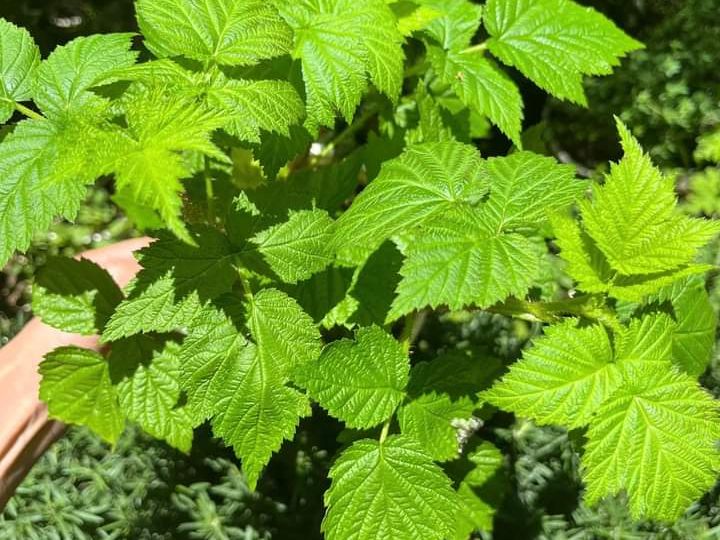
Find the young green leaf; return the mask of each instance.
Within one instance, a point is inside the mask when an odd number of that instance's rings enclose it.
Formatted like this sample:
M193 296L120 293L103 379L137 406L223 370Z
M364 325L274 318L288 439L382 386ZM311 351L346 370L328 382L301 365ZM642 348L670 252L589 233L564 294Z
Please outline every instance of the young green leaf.
M451 533L458 507L456 496L450 485L450 480L415 441L403 436L392 436L381 442L365 439L356 442L342 453L330 470L331 486L324 497L328 510L322 526L328 540L373 540L380 538L443 540Z
M119 405L117 395L111 383L108 364L103 357L92 351L75 347L61 347L48 354L40 364L39 371L42 378L40 385L40 398L47 403L50 416L66 422L87 426L105 440L114 444L118 439L124 428L125 420Z
M492 521L496 508L492 506L485 500L482 488L486 487L489 481L502 465L503 457L501 451L487 441L483 441L479 446L471 451L467 456L467 460L472 467L460 483L457 489L459 504L459 509L455 525L453 540L466 540L474 531L481 530L487 532L492 531L493 525Z
M464 104L480 114L486 116L509 138L519 147L522 147L521 132L521 125L523 117L523 105L520 93L514 82L490 60L479 55L460 51L445 51L435 46L428 46L428 55L434 69L445 83L449 84Z
M68 332L90 335L101 333L114 310L123 298L123 294L108 272L87 259L77 260L59 257L53 257L48 260L46 264L37 274L33 288L32 311L47 324Z
M720 225L711 221L684 216L677 210L673 179L662 175L642 150L639 144L623 124L618 121L618 129L625 155L619 163L613 164L604 184L594 189L592 201L585 201L581 206L583 222L586 230L606 257L612 268L621 274L630 276L669 271L690 263L699 249L720 231Z
M139 252L138 259L143 268L128 288L128 298L119 305L102 336L106 342L133 335L139 332L167 332L187 326L205 303L231 290L238 276L233 266L231 247L225 235L210 227L195 227L193 231L196 246L189 245L166 233L161 233L158 240Z
M446 213L454 207L464 204L477 204L487 191L487 180L483 163L474 147L455 142L420 144L409 148L398 158L385 163L380 174L355 200L349 210L344 213L337 222L335 240L335 245L341 256L358 259L352 252L361 247L370 253L396 233L407 230Z
M0 17L0 124L10 119L14 112L16 103L31 99L34 89L34 82L37 68L40 62L40 51L30 34L24 29L18 27L4 19Z
M397 289L397 294L387 319L391 321L416 309L445 305L454 310L470 305L487 307L510 296L523 296L538 276L541 254L545 251L543 246L520 234L504 232L477 211L469 210L464 212L446 213L441 221L421 229L405 250L406 259L400 271L403 277Z
M310 395L333 416L345 422L348 427L367 428L377 425L390 417L405 395L405 387L408 381L409 361L400 343L377 326L358 329L355 341L345 339L332 343L326 347L318 360L306 364L295 371L293 381L307 389Z
M384 0L330 0L319 2L312 0L300 0L292 3L276 2L283 16L294 30L295 36L293 56L302 60L303 77L305 82L308 117L305 126L313 133L321 126L333 127L337 110L349 123L368 85L368 78L381 92L396 101L402 85L404 55L402 49L403 38L397 27L395 17Z
M222 125L223 121L218 113L209 111L195 101L169 95L161 89L152 89L139 92L127 100L126 107L127 129L118 144L117 156L110 168L115 174L118 188L127 190L136 201L157 210L167 226L174 234L190 244L192 240L181 217L183 187L180 180L191 176L191 172L181 152L195 152L224 161L228 159L211 141L211 133Z
M482 13L482 7L468 0L418 0L418 3L435 11L440 15L430 24L424 32L446 51L458 51L468 47L480 24Z
M77 115L85 117L102 117L107 115L110 101L91 91L93 87L109 82L108 75L115 70L132 66L136 61L137 53L130 50L132 34L109 34L89 36L77 38L66 45L57 48L38 68L34 99L41 111L49 118L58 120Z
M720 460L716 445L719 438L717 402L689 376L679 374L669 363L633 362L624 366L623 380L617 391L601 405L591 423L587 435L588 440L582 462L588 503L593 504L605 496L625 490L628 495L630 510L635 519L654 519L664 521L673 521L680 517L690 504L715 483Z
M312 210L310 211L291 212L289 220L283 223L275 225L256 234L252 240L273 272L285 283L294 283L303 280L324 269L333 262L332 241L334 222L324 210Z
M129 420L136 422L150 435L166 441L172 446L186 453L190 451L193 435L193 426L186 408L179 405L181 392L180 381L180 363L177 354L178 345L172 342L164 343L154 336L137 336L114 343L108 360L110 377L118 396L120 407Z
M136 7L139 25L148 48L159 58L182 56L208 64L216 64L234 66L255 64L262 60L276 57L288 53L292 42L292 32L278 14L272 3L261 0L211 0L200 2L189 0L137 0Z
M541 87L557 97L585 105L586 99L582 86L582 75L608 75L619 62L619 58L643 46L625 34L604 16L591 8L583 7L569 0L488 0L483 16L484 25L490 35L487 48L504 63L515 67Z
M575 320L563 324L546 328L544 337L535 340L532 347L524 352L521 360L514 364L505 376L483 395L488 402L505 410L514 412L519 415L532 418L541 424L555 423L574 428L586 425L601 404L620 384L620 372L614 361L613 352L607 332L601 325L577 328Z

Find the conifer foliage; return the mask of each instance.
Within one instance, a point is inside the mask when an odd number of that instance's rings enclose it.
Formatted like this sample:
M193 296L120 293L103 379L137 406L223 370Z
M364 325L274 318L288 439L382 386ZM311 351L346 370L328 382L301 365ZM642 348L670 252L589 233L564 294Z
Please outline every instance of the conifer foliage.
M0 264L57 218L74 219L87 187L101 177L112 177L127 215L156 239L136 255L143 269L124 291L90 261L53 259L34 285L34 311L48 323L66 330L103 336L105 355L76 348L54 350L41 365L41 394L54 418L87 425L112 444L129 421L184 452L192 448L193 430L205 422L237 454L250 487L255 487L267 463L317 406L353 430L331 469L323 529L328 540L461 539L492 526L493 508L479 490L504 463L501 452L477 433L479 415L498 409L582 432L581 463L588 503L624 490L634 517L673 521L714 482L718 465L718 404L697 381L709 361L716 322L701 280L709 268L696 262L697 251L720 232L719 223L688 217L677 210L672 181L660 173L625 126L617 122L624 155L601 182L591 184L551 157L522 150L523 102L508 65L553 96L584 105L583 76L608 75L624 55L641 46L603 15L569 0L489 0L483 5L466 0L136 0L140 35L116 34L78 38L43 58L28 32L0 19L0 120L7 122L0 145ZM542 333L500 379L494 359L454 351L425 363L413 360L413 342L422 330L422 311L486 310L545 323ZM515 144L508 156L482 157L472 143L484 118ZM559 256L575 290L537 299L550 257Z

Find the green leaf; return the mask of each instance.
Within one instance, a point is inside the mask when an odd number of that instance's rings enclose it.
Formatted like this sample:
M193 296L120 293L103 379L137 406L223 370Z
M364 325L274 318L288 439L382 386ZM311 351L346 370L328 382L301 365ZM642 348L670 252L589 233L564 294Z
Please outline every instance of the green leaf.
M290 212L289 221L273 226L258 233L251 239L274 273L285 283L297 283L326 268L333 260L332 241L334 222L324 210L313 210L311 211Z
M671 522L679 518L691 503L715 483L717 471L720 464L716 447L720 434L717 402L689 376L678 374L668 361L664 364L640 362L625 364L623 380L617 391L599 407L587 433L588 440L582 462L588 504L594 504L603 497L623 490L627 492L631 514L636 519L653 519Z
M394 234L407 230L445 214L454 207L465 204L477 204L487 191L487 181L483 163L474 147L454 142L426 143L410 147L398 158L388 161L384 164L380 174L355 200L349 210L341 216L336 225L335 245L341 257L357 261L358 256L352 252L362 247L367 253L373 251Z
M491 358L481 358L458 352L451 352L429 362L421 362L412 367L408 389L408 399L398 412L398 419L402 433L413 438L437 461L446 461L457 457L462 449L462 441L459 437L456 422L471 419L477 406L477 393L485 387L489 378L497 372L500 366L498 360Z
M263 362L272 366L286 377L297 367L305 365L317 359L321 350L321 340L320 333L312 319L297 303L285 293L275 289L263 289L252 297L247 306L246 318L248 327L258 348L257 357Z
M515 83L491 61L476 54L453 51L446 51L431 45L428 49L428 55L434 69L442 80L451 87L464 104L478 113L487 117L521 149L522 143L520 134L523 115L523 104L519 90Z
M489 390L482 395L487 401L498 407L535 420L541 424L559 424L574 428L586 425L601 403L620 385L620 372L615 364L609 337L602 325L577 328L575 320L563 324L546 328L544 337L534 340L532 347L523 353L523 358L512 366L509 372Z
M118 188L131 193L134 200L157 210L168 228L177 236L187 242L193 242L181 217L183 187L180 180L191 176L191 170L180 152L195 152L224 161L228 159L211 141L211 133L224 123L219 113L209 111L195 101L167 94L161 89L151 89L138 92L127 100L126 113L128 127L118 145L117 154L111 169L115 174Z
M287 136L290 134L290 127L298 123L305 115L304 104L292 85L286 81L264 80L251 81L230 79L223 77L217 77L207 91L207 102L210 108L221 112L227 119L223 127L228 133L244 141L255 143L261 143L261 130Z
M30 100L33 94L36 70L40 62L40 52L32 37L24 28L20 28L0 17L0 124L10 119L14 112L16 103Z
M503 457L501 451L487 441L484 441L467 455L467 460L472 467L460 483L457 489L458 498L460 507L455 524L454 534L451 538L458 540L465 540L476 530L491 532L493 528L493 518L496 509L486 500L490 486L489 481L499 470L503 462ZM491 494L496 498L496 487Z
M487 307L510 296L523 296L537 277L540 267L540 258L545 247L519 234L504 232L495 228L495 223L487 223L483 215L468 211L461 214L444 214L443 220L423 228L405 249L406 259L400 271L403 278L398 287L396 296L387 320L391 321L416 309L446 305L453 311L469 305Z
M68 332L90 335L101 333L116 307L123 299L122 292L108 272L89 260L83 259L77 260L61 257L51 257L38 273L33 286L32 308L35 314L47 324Z
M585 105L586 100L582 85L582 75L608 75L619 62L619 58L643 46L625 34L603 15L591 8L583 7L569 0L488 0L483 17L484 25L490 35L487 43L490 51L505 63L515 67L541 87L557 97Z
M110 105L109 100L90 91L93 87L110 82L107 78L112 71L132 66L136 60L138 53L130 50L133 34L105 34L77 38L66 45L58 47L38 68L34 100L43 113L54 120L74 115L91 116L105 116Z
M113 315L103 335L103 341L112 341L141 332L168 332L187 326L205 303L231 290L238 276L233 266L231 247L225 236L212 227L197 227L193 229L196 246L191 246L167 234L161 234L158 240L139 252L138 259L143 268L128 288L128 298L122 302Z
M624 125L618 121L618 126L625 155L618 164L613 164L604 184L594 188L592 201L585 201L581 206L584 227L606 257L611 267L621 274L631 276L669 271L690 263L699 249L720 231L720 223L683 216L676 207L673 179L662 176Z
M114 343L108 360L110 377L116 389L121 409L129 420L136 422L150 435L166 441L172 446L186 453L191 449L193 435L193 426L187 410L179 405L181 392L180 381L180 364L177 354L178 345L172 342L165 344L160 339L150 336L137 336Z
M320 334L310 318L290 297L275 289L264 289L248 299L246 321L254 342L238 356L228 362L228 372L218 373L218 384L223 384L216 402L213 432L231 446L242 460L249 484L253 489L261 472L273 453L279 449L283 440L292 438L300 417L310 414L309 402L305 395L286 385L289 373L296 367L315 360L320 352Z
M661 364L669 360L675 324L665 314L634 319L615 336L614 351L605 328L601 324L578 328L573 320L546 328L544 337L535 340L533 347L523 353L523 358L512 366L507 374L482 396L489 402L501 408L533 419L541 424L559 424L573 429L588 425L598 408L621 384L622 365L640 362L657 362Z
M439 11L428 6L420 5L412 1L401 0L390 4L390 6L396 16L398 23L398 29L403 36L407 37L418 31L425 29L433 21L442 15Z
M660 301L670 300L673 310L677 326L673 335L672 350L673 361L683 370L692 376L697 377L701 375L708 366L715 343L715 335L717 324L717 318L705 288L704 278L695 277L679 281L672 286L660 292L655 298Z
M260 0L231 0L198 2L191 0L137 0L136 5L139 25L149 49L158 57L182 56L209 64L231 65L253 65L264 59L273 58L288 53L292 42L292 32L280 17L271 2Z
M328 540L374 540L378 538L443 540L451 533L457 509L457 499L450 485L450 480L415 441L403 436L392 436L383 442L365 439L356 442L342 453L330 470L331 486L324 496L328 510L323 523L323 530Z
M499 229L510 229L542 224L547 218L549 213L568 207L580 197L586 188L585 182L575 180L575 166L558 164L554 158L546 157L529 152L516 152L511 155L487 160L487 173L490 178L490 197L482 209L488 220Z
M105 440L113 444L117 441L124 428L125 422L109 374L108 364L103 357L92 351L75 347L61 347L48 354L40 364L39 371L42 378L40 385L40 398L47 403L50 416L68 423L78 424L87 426Z
M78 126L61 127L44 120L26 120L17 125L14 131L0 143L0 240L0 265L4 265L16 249L25 250L30 244L35 234L46 230L57 215L73 220L85 196L85 184L93 180L86 177L87 171L75 176L76 169L67 160L77 157L82 162L81 152L76 152L70 157L62 152L66 148L63 139L75 141ZM91 134L86 131L89 140Z
M213 432L234 448L235 452L242 460L242 465L249 488L254 489L260 474L274 452L279 449L284 439L290 439L294 434L300 417L311 414L310 407L306 396L285 385L283 378L265 355L261 355L253 355L243 354L235 367L236 371L229 373L224 387L223 396L217 403L217 413L213 421Z
M358 329L355 341L345 339L334 342L327 346L318 360L306 364L294 372L293 381L306 389L315 400L333 416L345 422L348 427L367 428L377 425L390 417L404 397L409 371L409 360L400 343L377 326Z
M392 242L388 241L370 256L358 272L350 293L351 298L355 301L356 307L348 322L361 326L383 325L390 310L394 292L401 278L399 273L402 262L402 254Z
M238 365L246 365L251 362L256 353L255 349L247 346L248 342L229 317L221 311L208 306L202 309L192 321L188 335L183 342L178 354L181 370L180 377L182 388L186 391L188 407L194 424L198 425L217 412L217 404L226 395L229 378L238 371Z
M329 0L320 2L313 0L301 0L292 3L276 2L282 14L295 32L293 57L301 59L307 97L308 118L305 126L314 134L320 126L333 127L337 110L349 123L368 85L368 79L382 92L395 101L398 97L402 86L404 54L402 48L403 38L397 27L395 16L383 0Z
M458 51L467 47L479 28L483 7L468 0L417 0L422 5L436 11L442 15L435 19L424 32L446 51Z

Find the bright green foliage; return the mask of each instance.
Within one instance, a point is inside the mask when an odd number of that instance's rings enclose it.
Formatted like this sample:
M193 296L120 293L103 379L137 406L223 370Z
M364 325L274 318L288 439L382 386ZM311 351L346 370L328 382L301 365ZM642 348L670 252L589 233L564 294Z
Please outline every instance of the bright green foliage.
M482 8L466 0L454 0L447 2L435 0L427 0L423 3L437 10L444 15L432 22L426 31L431 41L428 45L428 56L434 69L443 82L450 85L461 100L472 109L486 116L517 144L520 145L521 122L523 117L521 96L517 87L506 74L499 70L493 62L477 54L466 51L480 24Z
M661 315L632 320L627 328L621 329L612 346L606 329L600 325L580 327L572 320L548 328L544 336L536 340L534 344L500 381L482 395L490 402L499 407L533 419L542 424L553 423L575 428L587 425L596 413L598 408L621 384L622 365L632 362L661 362L669 360L675 326L668 316Z
M488 383L490 378L496 374L499 366L495 358L479 358L463 354L449 353L430 362L422 362L412 367L408 389L408 400L398 412L398 419L402 433L414 438L438 461L444 461L458 457L463 449L458 437L457 421L469 420L478 406L476 394Z
M341 216L337 223L335 242L340 254L351 257L350 252L361 247L370 251L380 246L387 238L445 214L453 208L463 204L477 204L487 191L486 179L483 174L483 164L476 150L472 147L454 142L422 144L410 147L400 157L385 164L380 174L355 200L350 209Z
M129 420L136 422L148 433L157 438L165 440L172 446L184 452L189 452L193 436L193 426L186 408L179 405L181 389L180 384L180 365L177 353L177 344L169 342L163 346L163 342L151 336L138 336L114 343L108 360L111 380L116 389L120 407Z
M230 0L203 2L188 0L138 0L136 4L139 24L149 49L160 58L180 56L210 64L212 63L231 66L256 64L260 60L279 56L288 53L293 34L270 3L259 0Z
M229 367L220 397L216 404L216 414L213 420L213 431L233 448L242 461L249 485L254 488L261 472L273 453L278 450L283 440L292 437L300 417L308 415L310 411L307 396L286 385L292 369L314 360L319 353L320 343L319 334L312 321L293 300L278 290L264 289L249 299L246 319L254 344Z
M17 27L4 19L0 18L0 123L6 122L13 114L16 103L29 100L32 96L35 74L40 61L40 52L34 41L27 30Z
M707 271L708 267L692 263L698 250L720 231L716 223L704 219L687 217L677 208L672 179L662 176L626 128L618 120L618 126L625 155L619 163L613 164L604 184L593 188L592 198L581 203L582 226L564 217L556 217L553 222L562 256L569 263L568 272L580 283L580 288L588 292L608 292L619 300L638 301L685 277Z
M321 210L292 212L288 221L265 230L255 235L252 240L272 270L286 283L294 283L308 278L327 267L333 260L333 253L331 249L331 244L334 222L325 211Z
M188 165L182 157L180 152L197 152L207 156L225 159L223 154L210 140L211 132L222 125L223 121L218 114L208 111L191 100L172 99L159 91L152 89L132 96L126 106L128 129L120 143L121 149L113 166L119 188L127 190L135 200L158 211L168 229L187 242L192 241L180 217L182 202L180 195L183 190L180 180L192 175Z
M707 367L714 347L717 318L705 289L704 280L697 276L677 282L672 286L661 291L657 296L658 301L670 300L677 324L673 337L672 350L673 361L683 370L689 374L696 377L702 374Z
M342 340L329 344L317 361L306 364L295 372L294 380L308 391L315 400L333 416L344 421L348 427L368 428L383 422L391 416L405 395L405 387L408 381L409 367L407 355L399 343L377 326L358 329L355 341Z
M47 324L69 332L91 335L101 332L117 306L123 298L122 293L110 275L103 269L87 259L77 260L57 257L50 259L37 276L33 288L33 311Z
M377 538L418 538L441 540L450 534L457 509L457 502L448 478L416 442L404 436L393 436L381 442L365 439L355 443L341 454L329 473L333 483L326 494L327 513L322 525L328 540L373 540Z
M635 275L672 270L691 261L698 248L708 242L720 229L716 224L700 219L686 217L677 211L672 179L663 177L624 126L618 122L618 126L625 155L619 163L613 166L603 185L594 189L591 202L584 203L582 207L583 222L587 231L604 254L613 269L624 275Z
M575 180L572 169L527 152L520 152L504 158L494 158L483 163L482 185L490 185L489 198L475 210L465 209L451 213L446 211L443 221L427 224L405 250L406 260L401 270L402 279L388 320L428 305L434 308L444 303L454 310L473 304L479 307L487 307L512 295L522 296L538 276L542 248L531 239L519 234L542 224L546 218L546 213L570 205L583 189L583 184Z
M33 100L47 117L57 120L68 120L75 116L87 117L103 116L108 113L109 101L90 90L101 83L107 83L107 76L114 70L129 67L135 63L137 53L130 50L132 34L110 34L77 38L65 46L59 47L45 60L41 63L37 71L36 89Z
M694 156L697 161L706 161L714 163L720 163L720 130L716 130L703 135L698 140L698 145L694 153Z
M139 252L138 259L143 268L129 287L128 298L121 303L108 324L103 336L104 340L110 341L133 335L140 332L166 332L185 327L204 303L230 291L237 278L233 268L231 246L223 234L209 227L199 227L194 230L194 238L198 247L186 244L166 233L148 247Z
M466 540L474 530L492 531L493 526L492 520L495 508L483 499L483 495L478 493L497 472L503 461L503 457L499 449L485 441L467 455L467 460L472 467L460 483L457 489L459 509L452 538L458 540Z
M491 37L488 43L489 50L504 62L517 68L537 84L555 96L582 104L587 104L582 85L582 75L605 75L611 73L613 67L619 64L619 58L631 51L640 48L641 44L626 35L604 16L590 8L585 8L569 0L488 0L483 16L484 25Z
M403 65L402 36L397 27L395 17L384 0L300 0L292 3L276 2L283 16L294 30L294 47L292 53L294 57L301 59L306 90L308 116L305 127L314 132L321 126L333 126L337 110L349 123L368 85L368 77L376 88L393 100L398 97L402 83Z
M623 489L627 491L632 515L637 518L643 517L669 521L676 519L690 504L715 482L717 469L720 465L716 445L720 432L718 428L718 407L715 401L688 376L677 373L669 365L641 362L624 366L624 374L621 386L599 409L587 432L588 441L583 459L584 477L587 486L586 497L589 503L594 503L602 497Z
M583 461L590 502L625 489L635 516L673 520L714 481L715 402L693 381L708 365L716 322L701 276L711 267L696 263L698 252L720 229L715 222L689 217L678 210L672 182L658 172L624 126L618 125L625 156L589 194L572 167L522 149L522 103L518 86L490 54L561 98L583 103L582 76L609 73L623 55L640 46L600 14L567 0L488 0L483 7L471 0L136 0L140 35L116 34L78 38L42 59L28 33L0 19L0 120L28 116L0 133L0 265L58 218L73 220L90 184L113 181L114 201L156 241L137 254L142 269L123 294L105 272L86 261L52 260L35 282L35 312L60 329L102 335L102 354L74 348L59 348L41 364L41 394L54 418L88 425L112 443L127 420L182 451L190 452L194 428L204 424L237 454L248 486L255 489L263 470L316 404L345 425L342 451L331 470L324 530L328 540L457 539L492 530L494 508L504 493L500 451L485 440L495 406L542 423L559 423L587 441ZM498 382L503 364L464 333L456 343L445 339L446 328L470 316L461 309L518 318L513 343L488 340L492 347L524 354ZM492 136L492 122L519 150L484 160L471 141ZM480 315L469 335L508 324L502 317ZM563 268L582 294L564 289ZM496 137L482 147L500 149ZM486 30L488 41L473 42Z
M499 407L534 419L540 423L558 423L573 428L586 425L595 413L598 406L620 385L620 374L613 357L613 353L606 329L599 325L578 328L574 320L561 325L549 327L543 337L535 341L532 348L525 352L522 359L512 366L508 374L490 390L484 394L485 399Z
M61 347L47 355L39 367L39 372L42 377L40 388L40 398L47 403L50 416L66 422L86 425L107 441L115 443L124 428L124 418L118 402L117 396L111 383L108 363L104 358L95 352L75 347Z

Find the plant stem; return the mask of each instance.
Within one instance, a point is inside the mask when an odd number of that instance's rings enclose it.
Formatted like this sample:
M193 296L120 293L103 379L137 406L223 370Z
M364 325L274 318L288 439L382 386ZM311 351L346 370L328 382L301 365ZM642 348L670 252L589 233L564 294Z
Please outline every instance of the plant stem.
M384 423L379 439L379 443L382 445L386 439L389 433L390 424L391 424L392 417L391 417Z
M415 323L417 319L417 315L416 311L406 315L404 322L404 326L399 340L403 347L403 348L407 354L410 349L412 342L414 330Z
M213 181L210 169L210 164L209 157L205 156L204 159L204 175L207 204L208 218L210 223L214 225L216 220L215 208L214 191Z
M378 109L377 105L371 105L366 108L366 110L347 127L328 143L319 155L320 158L324 158L330 156L338 146L356 134L360 130L378 113Z
M484 52L488 47L487 41L471 46L461 51L461 54L465 54L479 52Z
M490 307L486 311L513 317L533 322L556 323L561 321L563 315L571 315L586 318L599 322L613 330L618 329L620 325L616 317L602 302L597 296L585 295L560 301L550 302L533 302L511 298L504 302Z
M19 103L15 102L14 105L15 109L21 113L29 118L37 120L43 120L45 117L39 113Z

